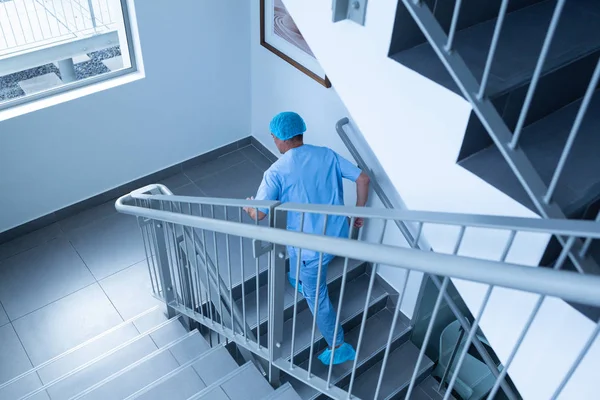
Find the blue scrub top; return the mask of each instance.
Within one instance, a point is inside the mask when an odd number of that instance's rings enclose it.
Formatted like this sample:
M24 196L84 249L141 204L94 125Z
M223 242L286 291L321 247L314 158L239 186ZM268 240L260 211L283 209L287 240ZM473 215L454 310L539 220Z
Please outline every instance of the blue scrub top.
M283 203L293 203L339 205L344 205L344 200L342 178L355 182L361 173L360 169L330 149L306 144L288 151L266 171L256 196L257 200L279 201ZM323 233L324 215L306 213L302 230L300 226L301 218L300 213L293 213L288 213L287 229L320 235ZM328 216L326 235L337 237L348 237L349 231L348 218L341 216ZM319 253L302 249L302 260L308 262L318 259ZM288 247L289 257L296 257L297 249ZM323 263L328 263L334 256L325 254ZM260 210L267 213L269 210Z

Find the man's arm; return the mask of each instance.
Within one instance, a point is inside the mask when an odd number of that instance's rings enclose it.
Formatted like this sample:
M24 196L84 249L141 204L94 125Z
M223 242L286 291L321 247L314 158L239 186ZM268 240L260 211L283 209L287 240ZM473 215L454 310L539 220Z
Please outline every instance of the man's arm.
M356 205L358 207L363 207L367 204L368 196L370 182L370 178L365 172L361 172L359 176L356 181L357 198ZM364 220L361 218L356 218L354 225L357 228L361 228L364 224Z
M257 213L258 215L258 219L259 221L264 219L265 218L267 214L264 213L259 210L255 209L257 208L243 207L244 211L254 220L256 221L257 217ZM247 198L247 200L254 200L254 197L249 197L251 198Z

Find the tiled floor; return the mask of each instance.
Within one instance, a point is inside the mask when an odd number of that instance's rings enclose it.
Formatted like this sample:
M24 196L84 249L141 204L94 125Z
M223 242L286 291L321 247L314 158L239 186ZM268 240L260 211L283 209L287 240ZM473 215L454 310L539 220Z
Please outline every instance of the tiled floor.
M88 210L8 243L0 245L0 383L50 359L106 330L151 308L159 303L151 295L151 286L146 267L146 256L137 223L133 217L117 213L112 202ZM262 177L271 162L251 146L224 156L216 160L186 170L161 182L171 189L175 194L218 197L246 198L254 195Z

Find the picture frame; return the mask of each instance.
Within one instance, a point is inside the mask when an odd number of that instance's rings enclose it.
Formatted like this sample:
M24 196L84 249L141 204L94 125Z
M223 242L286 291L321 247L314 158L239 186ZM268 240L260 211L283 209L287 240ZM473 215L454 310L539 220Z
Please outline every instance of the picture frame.
M311 51L285 7L282 0L260 0L260 41L261 45L325 87L330 89L331 83Z

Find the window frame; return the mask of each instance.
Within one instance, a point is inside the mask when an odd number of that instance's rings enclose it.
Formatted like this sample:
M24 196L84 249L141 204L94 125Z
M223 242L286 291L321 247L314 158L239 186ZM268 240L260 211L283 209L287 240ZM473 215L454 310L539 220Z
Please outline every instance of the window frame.
M113 71L76 81L62 84L62 85L35 93L6 101L0 103L0 114L17 107L52 97L58 96L79 89L94 85L121 77L127 75L139 72L137 56L139 55L136 51L136 47L134 43L136 36L133 31L132 27L134 24L130 7L134 7L133 0L118 0L120 1L124 24L125 35L131 63L130 67L121 69L117 71ZM83 95L84 96L96 92L97 90L91 92ZM0 121L4 120L0 116Z

